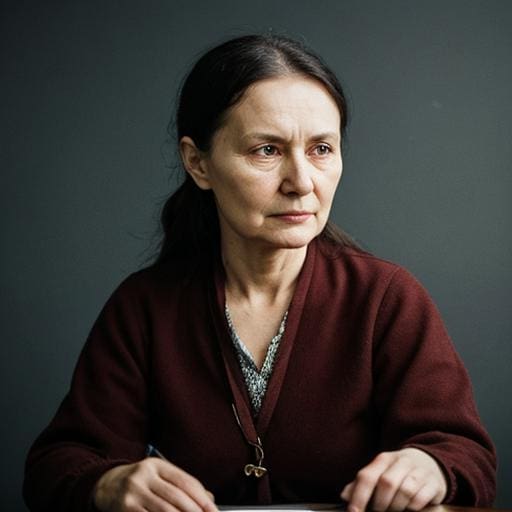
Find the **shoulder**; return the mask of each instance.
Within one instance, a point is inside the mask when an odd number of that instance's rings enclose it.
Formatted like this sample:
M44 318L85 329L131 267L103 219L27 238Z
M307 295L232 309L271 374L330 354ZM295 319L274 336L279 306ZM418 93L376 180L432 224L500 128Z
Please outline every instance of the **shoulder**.
M360 250L342 247L336 247L324 242L319 242L315 264L315 268L319 281L324 283L331 293L342 293L361 300L371 301L380 305L391 301L414 300L431 303L428 292L413 274L401 265Z
M170 263L162 263L150 266L134 272L124 278L114 290L109 299L108 303L124 304L130 307L134 307L138 308L143 307L165 305L179 300L185 290L190 291L197 287L200 280L196 279L185 279L179 269Z
M317 245L318 249L315 265L317 269L337 275L343 276L348 279L370 283L378 281L382 283L409 281L416 281L413 275L403 267L398 264L364 251L340 246L334 246L327 242L319 241Z

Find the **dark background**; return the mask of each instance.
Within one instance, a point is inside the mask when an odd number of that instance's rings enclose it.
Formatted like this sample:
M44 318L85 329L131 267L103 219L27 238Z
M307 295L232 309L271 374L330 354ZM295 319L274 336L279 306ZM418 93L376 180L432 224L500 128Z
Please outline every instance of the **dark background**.
M163 145L178 83L200 52L227 37L270 30L301 38L323 55L344 82L352 110L344 174L332 217L373 253L404 265L423 282L439 306L455 344L469 368L480 413L497 446L500 461L497 505L512 507L512 449L510 440L512 379L511 374L512 207L512 1L398 1L320 0L183 2L179 1L17 1L3 3L0 15L1 185L1 287L2 440L1 509L24 511L20 495L24 457L32 440L50 419L67 388L76 358L94 319L111 291L127 274L143 266L150 253L161 201L174 186Z

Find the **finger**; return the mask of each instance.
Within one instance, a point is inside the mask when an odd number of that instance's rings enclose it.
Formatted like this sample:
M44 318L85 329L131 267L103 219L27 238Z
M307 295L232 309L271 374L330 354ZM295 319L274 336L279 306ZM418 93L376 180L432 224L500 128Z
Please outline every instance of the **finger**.
M142 508L130 508L126 510L141 512L181 512L180 509L157 494L150 488L150 492L140 497L139 501Z
M198 504L201 509L206 512L217 512L217 509L213 501L211 493L209 494L200 482L191 475L171 463L164 461L159 461L158 473L161 478L171 484L177 487Z
M404 510L408 507L412 500L425 485L425 481L418 480L413 474L409 474L404 480L389 505L389 509L396 512Z
M175 485L172 484L162 479L158 478L151 482L150 487L151 492L161 501L167 505L171 505L178 510L182 512L203 512L203 510L199 504L181 489Z
M436 503L436 495L438 494L439 488L438 483L430 479L424 486L419 489L417 493L413 496L407 505L407 508L411 510L416 511L420 510L430 504L439 504L439 502Z
M352 491L348 508L348 512L360 512L364 510L368 504L380 477L387 469L394 459L387 453L380 453L371 463L360 470L357 474Z
M411 469L411 464L407 459L397 458L380 476L374 491L372 499L372 508L378 512L387 510L396 497L400 500L399 491L410 473ZM405 500L407 504L412 496L417 492L417 485L411 494Z
M345 486L340 494L340 497L344 500L348 502L350 501L352 494L354 486L354 482L351 482Z

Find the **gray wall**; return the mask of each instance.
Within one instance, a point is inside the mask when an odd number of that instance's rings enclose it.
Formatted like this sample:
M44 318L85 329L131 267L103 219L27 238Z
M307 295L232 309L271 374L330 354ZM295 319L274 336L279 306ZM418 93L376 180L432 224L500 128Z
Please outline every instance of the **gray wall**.
M374 253L407 266L426 286L440 308L452 337L470 372L481 415L497 445L500 461L498 505L512 507L512 451L510 439L511 338L512 160L512 1L414 1L298 0L247 2L224 0L215 2L167 1L15 1L3 4L0 20L2 117L0 147L2 208L1 223L1 273L2 455L1 510L24 510L20 496L23 460L30 443L51 417L66 390L76 357L91 325L108 295L124 276L143 265L155 229L159 205L173 185L161 150L177 84L187 68L202 49L228 36L270 29L302 38L326 58L345 83L353 113L343 179L333 218Z

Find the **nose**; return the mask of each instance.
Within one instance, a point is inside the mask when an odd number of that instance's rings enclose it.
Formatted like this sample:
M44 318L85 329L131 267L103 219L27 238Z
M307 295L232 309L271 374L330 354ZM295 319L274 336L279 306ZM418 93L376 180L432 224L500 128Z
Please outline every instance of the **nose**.
M294 154L289 156L283 164L283 177L281 185L281 191L287 195L296 195L303 196L312 192L314 188L312 177L312 164L308 161L305 155Z

